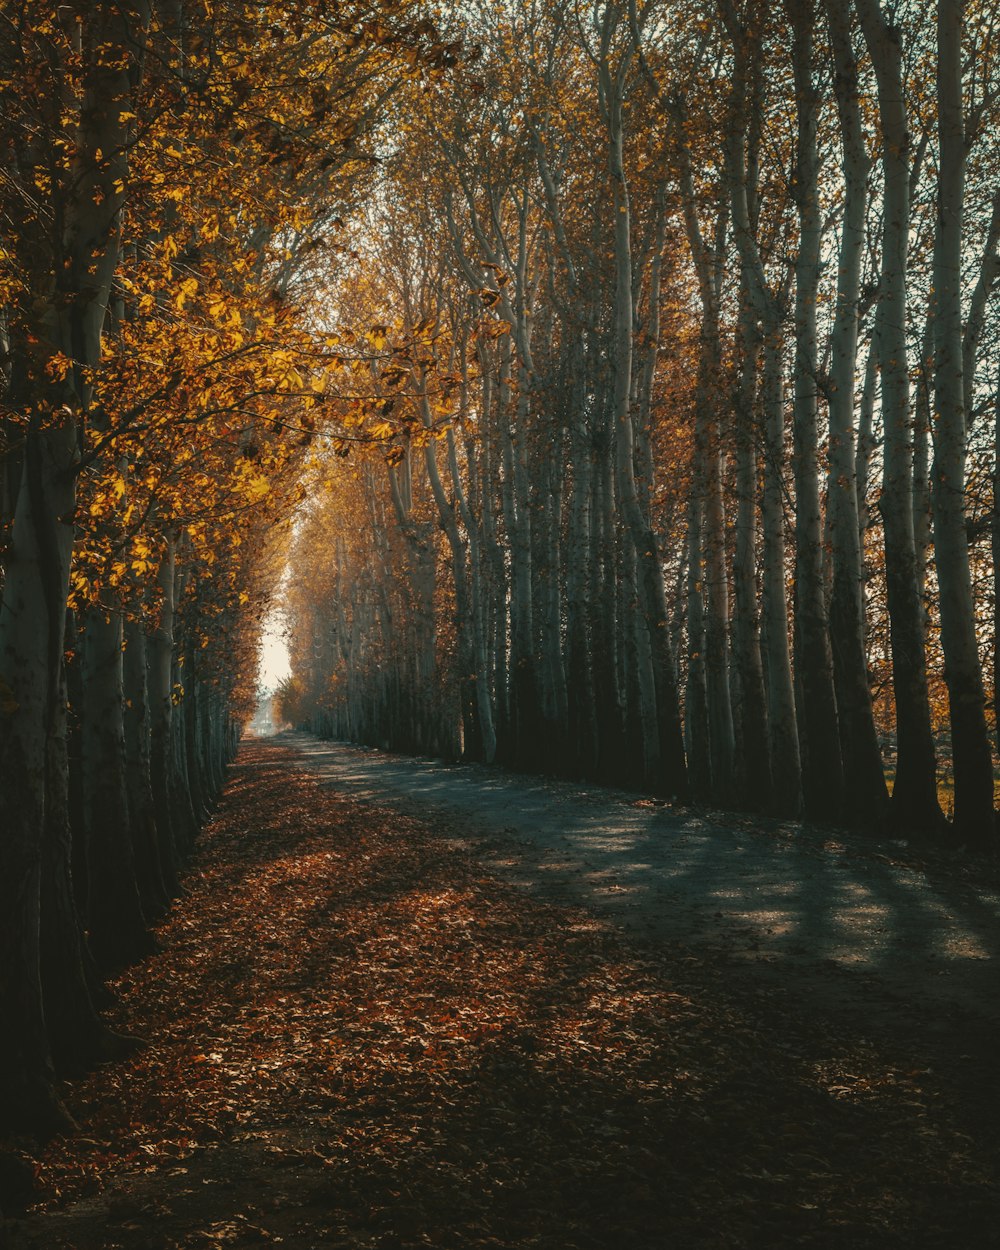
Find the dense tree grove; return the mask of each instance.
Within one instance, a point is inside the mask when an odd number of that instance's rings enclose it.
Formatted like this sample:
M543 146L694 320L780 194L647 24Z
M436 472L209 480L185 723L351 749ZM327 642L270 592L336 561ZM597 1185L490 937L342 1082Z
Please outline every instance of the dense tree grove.
M993 762L996 721L998 302L997 17L987 3L859 0L652 0L590 5L547 3L463 6L457 32L471 51L444 81L414 84L397 98L381 186L357 226L357 257L331 283L330 312L347 367L329 385L340 406L296 533L287 593L294 671L281 696L288 720L359 742L641 786L675 797L993 845Z
M180 0L89 0L55 6L23 0L0 5L0 724L0 1129L51 1132L68 1124L53 1078L130 1049L134 1040L113 1035L96 1009L106 1001L103 978L152 948L148 928L174 895L187 849L222 783L223 769L255 698L259 622L281 571L290 516L302 493L297 479L322 400L308 379L328 352L311 315L305 277L337 256L341 215L372 181L367 138L405 75L439 73L454 54L402 4L185 4Z
M518 0L431 7L416 0L68 0L0 0L0 1130L57 1131L68 1124L55 1079L133 1047L103 1022L104 978L146 952L253 703L260 621L283 583L294 669L280 696L286 719L354 741L644 787L669 796L992 845L1000 589L998 291L997 16L987 0L600 0Z

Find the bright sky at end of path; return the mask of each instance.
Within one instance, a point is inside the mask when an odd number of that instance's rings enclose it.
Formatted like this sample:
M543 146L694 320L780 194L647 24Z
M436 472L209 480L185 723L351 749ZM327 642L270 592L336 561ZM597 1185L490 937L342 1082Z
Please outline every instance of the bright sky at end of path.
M258 680L261 686L273 690L282 681L290 675L290 659L282 622L278 613L273 612L264 620L262 636Z

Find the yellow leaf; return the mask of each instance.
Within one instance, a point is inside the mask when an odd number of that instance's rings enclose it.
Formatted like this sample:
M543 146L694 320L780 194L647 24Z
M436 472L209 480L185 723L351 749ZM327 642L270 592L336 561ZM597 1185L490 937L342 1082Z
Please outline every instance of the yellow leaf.
M175 305L179 310L183 308L188 299L196 294L198 289L198 284L197 279L190 277L181 282L177 295L174 301Z

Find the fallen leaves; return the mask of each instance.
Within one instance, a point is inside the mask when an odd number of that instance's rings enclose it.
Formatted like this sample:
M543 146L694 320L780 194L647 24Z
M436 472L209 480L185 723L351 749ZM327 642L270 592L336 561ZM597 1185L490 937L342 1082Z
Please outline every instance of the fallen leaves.
M833 1040L822 1055L804 1053L800 1039L764 1035L690 953L638 950L606 923L575 909L540 903L488 875L467 849L425 825L337 795L294 767L294 756L257 742L244 747L220 810L201 842L184 896L158 934L162 951L121 978L118 1026L149 1038L148 1048L129 1062L102 1070L69 1091L69 1102L88 1135L55 1143L38 1165L52 1211L27 1222L21 1244L76 1249L245 1245L544 1250L648 1250L661 1246L892 1246L973 1244L997 1213L991 1168L933 1106L923 1069L889 1066L874 1051Z

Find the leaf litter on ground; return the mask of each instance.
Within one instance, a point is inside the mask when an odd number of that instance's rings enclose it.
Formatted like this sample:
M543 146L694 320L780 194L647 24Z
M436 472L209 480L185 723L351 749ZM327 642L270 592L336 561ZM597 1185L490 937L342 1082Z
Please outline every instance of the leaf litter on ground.
M210 1246L443 1250L657 1250L661 1247L986 1246L1000 1216L994 1158L956 1122L931 1073L856 1036L816 1030L783 1009L769 1024L768 1003L748 1009L727 968L679 946L642 944L580 908L541 901L492 876L460 842L425 823L325 789L279 746L245 742L219 809L198 845L183 895L158 933L160 951L119 979L115 1025L149 1039L142 1053L67 1087L66 1098L82 1132L49 1145L35 1165L43 1201L25 1218L5 1225L11 1250L170 1250Z

